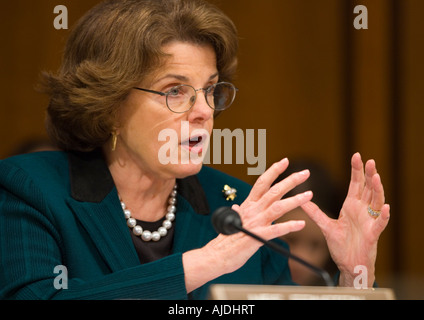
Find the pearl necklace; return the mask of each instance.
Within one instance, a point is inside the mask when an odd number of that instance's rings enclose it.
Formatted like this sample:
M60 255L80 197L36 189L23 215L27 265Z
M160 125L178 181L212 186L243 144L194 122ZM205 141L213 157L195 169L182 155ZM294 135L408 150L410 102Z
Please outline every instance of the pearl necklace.
M137 225L137 220L131 217L131 212L126 207L125 203L121 200L121 204L124 214L124 215L127 220L127 224L133 231L136 236L141 236L141 239L147 242L152 241L159 241L163 237L167 236L168 230L172 228L172 223L175 219L176 207L177 185L175 185L169 196L168 201L169 205L167 209L166 218L163 223L161 227L156 231L143 230L141 226Z

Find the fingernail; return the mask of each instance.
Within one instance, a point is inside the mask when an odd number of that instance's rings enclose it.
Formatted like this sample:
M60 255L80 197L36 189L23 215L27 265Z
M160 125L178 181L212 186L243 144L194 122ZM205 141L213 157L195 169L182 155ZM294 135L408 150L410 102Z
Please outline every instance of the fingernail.
M301 227L299 226L305 226L306 222L303 220L298 220L296 221L295 221L297 226Z
M309 170L307 169L305 170L304 170L300 172L299 173L299 174L304 176L305 175L309 174Z
M304 192L303 195L306 199L307 198L312 197L313 193L312 195L312 191L306 191L308 192Z

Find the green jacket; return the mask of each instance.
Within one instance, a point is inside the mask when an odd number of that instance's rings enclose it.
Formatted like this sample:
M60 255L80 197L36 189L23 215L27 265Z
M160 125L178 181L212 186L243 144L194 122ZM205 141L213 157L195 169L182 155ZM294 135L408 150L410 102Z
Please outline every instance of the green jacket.
M249 185L228 175L204 166L199 174L179 181L183 187L179 189L173 248L173 253L165 258L141 265L134 247L111 175L101 155L95 152L90 153L40 152L10 158L0 161L0 299L206 299L210 283L254 284L292 284L287 259L263 247L241 268L235 272L218 278L187 295L182 262L182 253L201 247L217 236L210 220L212 211L220 207L242 202L251 190ZM225 183L238 190L235 202L228 203L223 195L222 190Z

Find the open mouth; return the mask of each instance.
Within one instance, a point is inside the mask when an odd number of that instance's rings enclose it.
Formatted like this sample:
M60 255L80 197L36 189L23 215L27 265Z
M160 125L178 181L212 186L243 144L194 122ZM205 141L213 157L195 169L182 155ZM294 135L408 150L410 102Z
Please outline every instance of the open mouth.
M196 136L194 137L189 139L189 146L192 147L196 146L197 144L201 144L203 140L203 136Z
M207 138L203 135L195 135L186 140L181 143L182 146L186 148L191 152L199 153L202 152L203 148L204 142L206 139Z

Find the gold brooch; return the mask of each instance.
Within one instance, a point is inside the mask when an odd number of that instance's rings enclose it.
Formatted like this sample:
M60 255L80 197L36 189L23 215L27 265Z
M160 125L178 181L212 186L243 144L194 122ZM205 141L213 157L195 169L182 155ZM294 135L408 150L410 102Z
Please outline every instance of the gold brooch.
M234 188L229 187L231 186L225 185L223 190L221 191L225 194L227 202L228 201L234 201L234 198L235 200L237 190Z

